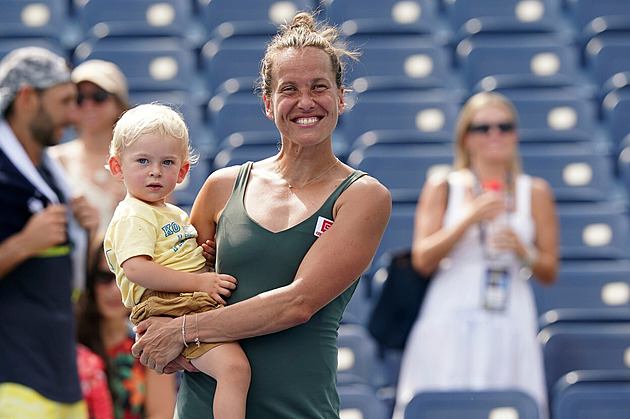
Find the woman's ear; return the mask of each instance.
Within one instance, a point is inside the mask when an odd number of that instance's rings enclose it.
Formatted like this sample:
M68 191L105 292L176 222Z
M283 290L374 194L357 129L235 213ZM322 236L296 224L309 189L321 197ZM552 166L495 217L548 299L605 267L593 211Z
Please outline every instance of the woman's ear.
M263 100L265 108L265 114L269 120L274 121L275 119L273 112L272 104L270 99L268 98L266 94L263 94Z
M110 173L113 175L116 180L122 181L124 178L121 165L118 156L111 156L108 161L109 169Z

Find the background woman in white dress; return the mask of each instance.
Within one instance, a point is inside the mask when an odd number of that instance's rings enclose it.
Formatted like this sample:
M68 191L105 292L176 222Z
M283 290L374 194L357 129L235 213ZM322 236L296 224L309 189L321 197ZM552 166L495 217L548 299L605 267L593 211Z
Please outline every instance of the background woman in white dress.
M415 393L426 391L516 389L530 394L540 407L542 418L547 418L547 390L545 384L542 351L536 339L538 328L537 311L529 278L550 286L555 280L558 263L557 220L555 200L550 186L545 180L522 173L518 149L518 115L512 103L501 94L482 92L471 97L462 108L455 131L456 140L454 170L445 178L431 177L425 184L417 206L412 251L412 263L416 270L425 274L435 273L418 318L410 334L402 361L395 417L402 417L404 406ZM504 291L506 307L490 309L485 306L488 263L485 244L490 242L508 253L507 281L498 291ZM488 223L502 214L508 219L508 227L490 237ZM491 179L505 185L502 193L484 190L484 186Z

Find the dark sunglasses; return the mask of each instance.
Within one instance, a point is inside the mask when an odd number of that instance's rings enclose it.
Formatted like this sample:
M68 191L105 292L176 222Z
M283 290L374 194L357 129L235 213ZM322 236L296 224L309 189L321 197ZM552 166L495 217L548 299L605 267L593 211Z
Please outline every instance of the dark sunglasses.
M77 103L80 107L86 99L90 99L96 104L100 104L104 102L109 98L110 94L103 90L99 90L89 94L79 93L77 97Z
M109 284L116 279L116 277L114 273L110 271L99 270L95 273L94 278L94 283L100 285L107 285Z
M494 124L490 124L470 125L466 131L476 133L483 133L485 134L489 132L491 128L498 128L502 133L506 133L511 132L515 129L515 124L511 122L503 122L505 123Z

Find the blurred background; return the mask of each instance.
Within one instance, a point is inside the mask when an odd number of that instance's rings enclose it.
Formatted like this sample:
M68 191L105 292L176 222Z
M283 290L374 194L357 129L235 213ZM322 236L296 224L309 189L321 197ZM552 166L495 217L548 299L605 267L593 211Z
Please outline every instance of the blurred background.
M178 203L189 208L205 178L215 169L276 154L279 139L273 123L263 116L261 100L253 90L263 52L278 23L285 22L300 10L320 10L319 18L338 25L347 43L363 52L359 63L349 63L346 85L348 111L342 115L332 142L339 159L376 177L390 189L394 200L392 217L372 267L366 272L347 310L340 336L340 384L361 384L340 389L345 418L382 418L390 414L399 354L379 349L363 327L383 277L382 262L390 251L411 247L414 208L422 185L430 172L448 170L452 161L452 134L457 113L464 100L477 91L499 91L513 101L520 114L521 149L525 172L549 180L558 202L562 263L558 283L547 290L533 283L540 315L540 338L544 348L553 417L577 419L565 411L567 404L596 419L630 417L630 264L628 196L630 173L630 1L622 0L318 0L0 0L0 58L12 49L27 45L43 46L67 58L75 66L94 57L116 63L128 77L131 101L135 104L156 101L170 104L182 111L201 159L177 194ZM591 397L601 410L588 410Z

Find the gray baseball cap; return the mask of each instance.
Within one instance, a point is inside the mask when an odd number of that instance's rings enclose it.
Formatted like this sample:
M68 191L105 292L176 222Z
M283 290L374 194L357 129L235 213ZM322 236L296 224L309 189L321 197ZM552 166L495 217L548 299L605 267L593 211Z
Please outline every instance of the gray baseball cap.
M23 86L28 85L36 89L46 89L71 80L69 67L65 59L44 48L30 46L17 49L6 55L0 62L0 114L4 112Z

